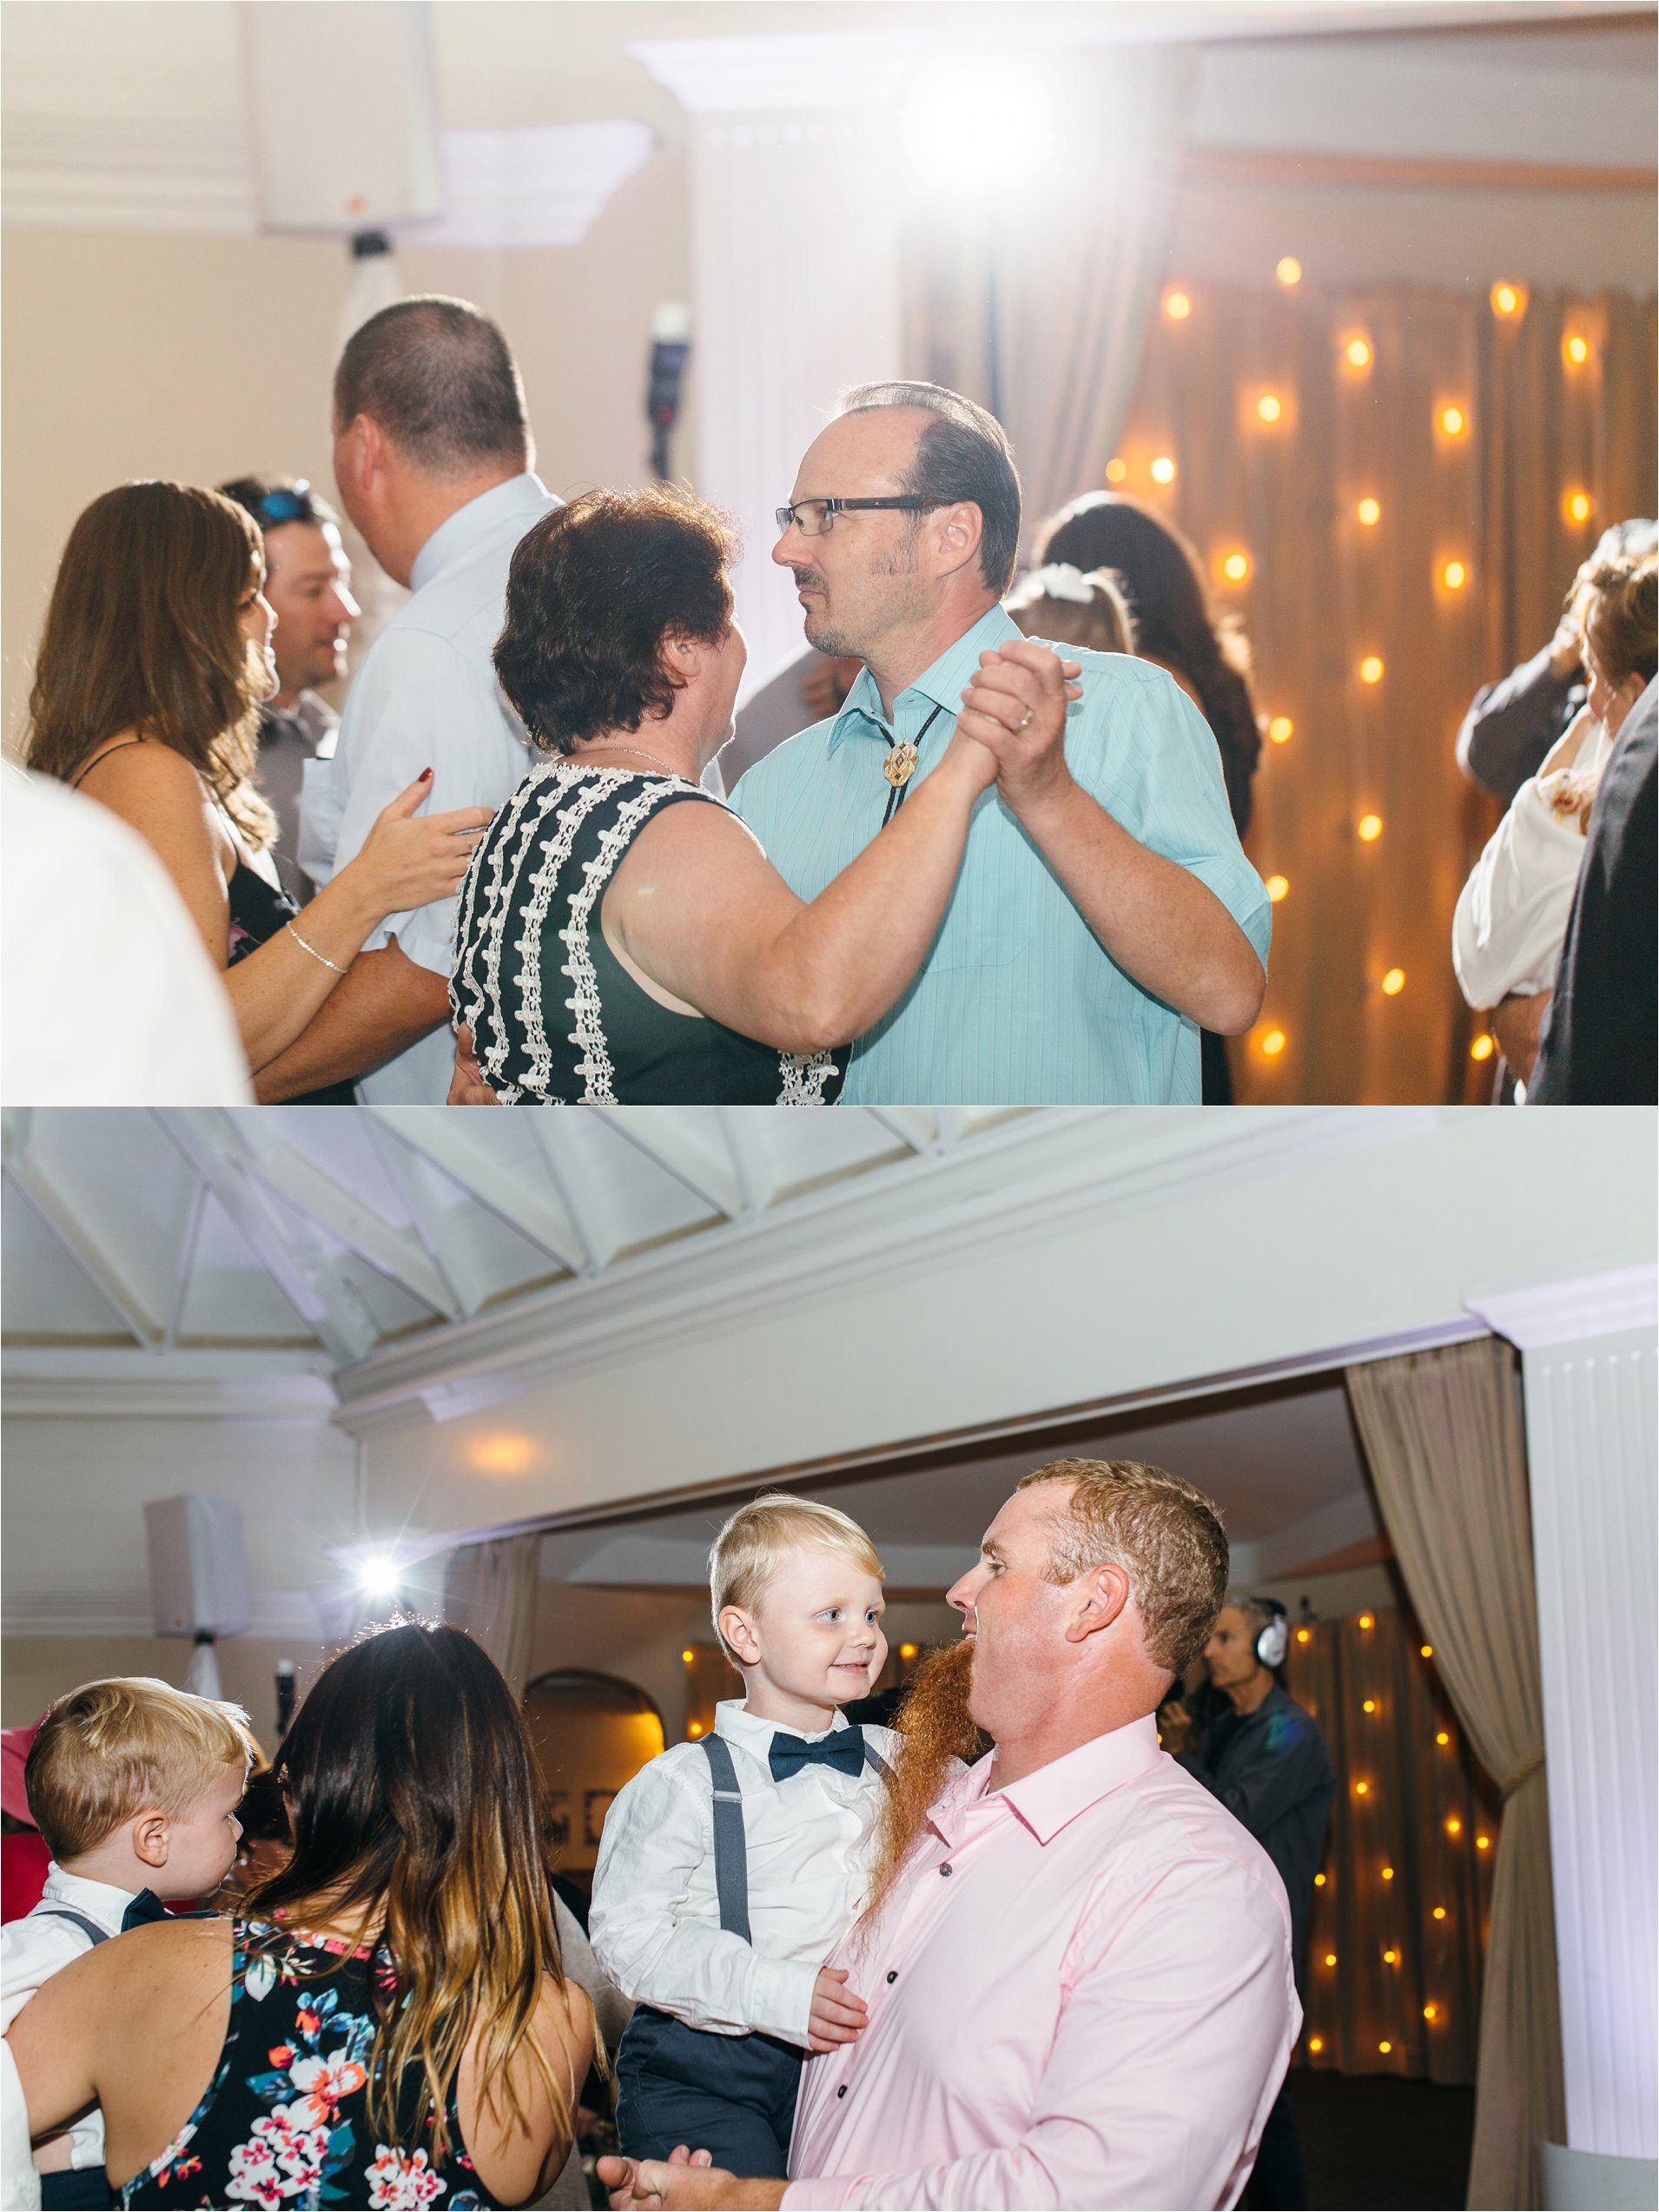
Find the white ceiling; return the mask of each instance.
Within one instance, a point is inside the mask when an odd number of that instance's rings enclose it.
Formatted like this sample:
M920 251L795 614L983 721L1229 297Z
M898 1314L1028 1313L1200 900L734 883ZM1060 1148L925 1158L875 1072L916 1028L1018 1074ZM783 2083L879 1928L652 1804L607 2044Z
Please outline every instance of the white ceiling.
M1194 42L1203 49L1190 129L1195 142L1652 167L1654 15L1639 5L1483 0L1114 0L1092 6L1022 0L1017 14L974 0L875 7L847 0L435 0L427 10L440 117L452 146L451 229L429 234L466 244L573 243L649 141L592 148L559 126L683 137L691 121L668 86L703 88L692 105L758 100L799 105L779 91L801 77L789 55L813 44L810 98L824 99L836 50L880 45L901 76L935 66L939 52L993 49L1033 56L1049 45L1154 40ZM247 232L257 226L239 0L7 0L1 10L5 220L40 224ZM265 0L314 37L319 104L336 95L329 57L345 8L330 0ZM484 208L488 176L466 135L513 133L512 207ZM853 96L866 96L868 56L852 73ZM300 135L320 122L296 109L289 127Z
M1262 1389L1234 1391L1156 1410L1028 1430L1017 1439L975 1449L922 1452L844 1480L809 1479L810 1494L847 1512L873 1535L895 1590L934 1595L952 1582L975 1555L982 1535L1021 1476L1048 1460L1064 1456L1140 1460L1175 1472L1200 1487L1220 1507L1234 1555L1234 1580L1253 1582L1384 1555L1340 1376L1325 1375ZM705 1582L708 1547L726 1514L753 1486L680 1511L631 1515L551 1535L544 1542L542 1574L550 1580L626 1588L694 1588Z
M5 1117L4 1159L3 1337L11 1367L20 1354L54 1355L58 1372L103 1373L139 1350L159 1373L184 1361L338 1370L557 1285L599 1284L649 1255L697 1239L699 1249L789 1218L804 1199L880 1177L913 1179L1021 1118L1005 1112L847 1110L802 1116L733 1108L457 1113L450 1109L262 1108L226 1110L14 1110Z

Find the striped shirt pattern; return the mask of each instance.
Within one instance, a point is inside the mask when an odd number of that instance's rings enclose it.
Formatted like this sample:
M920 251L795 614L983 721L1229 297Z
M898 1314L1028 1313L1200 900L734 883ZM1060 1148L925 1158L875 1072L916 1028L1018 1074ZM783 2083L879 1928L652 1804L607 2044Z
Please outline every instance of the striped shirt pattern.
M1107 954L1028 835L992 790L977 802L961 871L935 944L912 986L855 1048L843 1099L849 1104L1200 1103L1199 1027L1136 985ZM1234 917L1266 966L1272 912L1264 885L1244 855L1229 814L1219 749L1204 717L1165 671L1140 659L1060 647L1082 665L1081 697L1068 708L1065 754L1073 776L1134 838L1197 875ZM889 738L921 740L920 779L942 758L980 653L1021 635L1001 606L990 610L896 700L889 723L869 670L862 672L839 715L808 728L755 764L739 782L731 801L797 895L813 900L879 831L889 790L882 771ZM919 738L935 704L946 710Z

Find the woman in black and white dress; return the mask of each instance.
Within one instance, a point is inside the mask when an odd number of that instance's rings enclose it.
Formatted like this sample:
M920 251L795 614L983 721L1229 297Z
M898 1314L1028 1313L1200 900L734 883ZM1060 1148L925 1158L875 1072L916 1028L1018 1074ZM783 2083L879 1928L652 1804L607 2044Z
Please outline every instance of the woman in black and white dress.
M495 667L533 743L549 753L498 815L474 856L459 901L451 1001L488 1092L501 1101L811 1104L833 1099L845 1074L845 1046L883 1015L913 979L936 932L958 870L973 804L995 778L994 756L961 732L869 847L810 905L795 897L738 816L700 787L700 775L727 739L747 648L733 620L728 571L736 543L721 517L685 493L594 492L546 515L517 548ZM459 1070L452 1101L483 1095Z

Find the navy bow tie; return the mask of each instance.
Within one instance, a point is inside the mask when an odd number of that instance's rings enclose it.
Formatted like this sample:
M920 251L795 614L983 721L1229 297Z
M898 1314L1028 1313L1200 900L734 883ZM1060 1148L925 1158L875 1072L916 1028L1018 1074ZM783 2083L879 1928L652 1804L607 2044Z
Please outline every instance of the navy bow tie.
M150 1890L146 1888L135 1895L122 1914L122 1932L140 1925L169 1918L163 1902Z
M770 1763L774 1780L781 1782L809 1765L817 1763L835 1767L853 1777L860 1774L865 1763L864 1743L861 1727L852 1725L811 1743L795 1734L775 1733L770 1749Z

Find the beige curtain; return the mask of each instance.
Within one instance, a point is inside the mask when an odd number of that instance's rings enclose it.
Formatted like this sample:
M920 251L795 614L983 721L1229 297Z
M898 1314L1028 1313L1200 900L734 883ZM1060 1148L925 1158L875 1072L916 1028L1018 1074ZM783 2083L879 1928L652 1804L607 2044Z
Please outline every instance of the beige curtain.
M1345 1384L1388 1532L1414 1608L1434 1649L1437 1667L1471 1745L1506 1801L1494 1872L1477 2076L1477 2111L1468 2202L1471 2208L1537 2208L1541 2202L1537 2152L1539 2140L1564 2141L1564 2109L1530 1502L1516 1356L1510 1345L1492 1338L1348 1369Z
M1027 532L1065 500L1100 485L1136 386L1144 334L1160 291L1174 210L1194 69L1194 52L1180 45L1029 54L1008 69L1024 76L1031 106L1048 119L1044 141L1015 186L974 215L960 197L912 221L905 234L906 372L948 385L987 405L997 403L1021 472Z
M515 1696L521 1699L528 1678L533 1642L541 1535L536 1532L463 1546L450 1555L445 1585L444 1620L467 1631L496 1661Z

